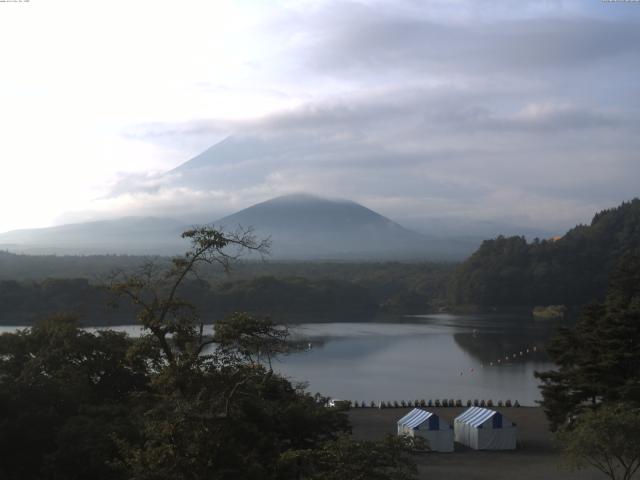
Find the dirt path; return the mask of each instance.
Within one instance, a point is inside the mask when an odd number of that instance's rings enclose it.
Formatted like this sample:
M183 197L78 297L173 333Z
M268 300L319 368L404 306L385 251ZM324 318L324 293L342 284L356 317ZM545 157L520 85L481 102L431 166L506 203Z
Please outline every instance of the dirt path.
M603 475L594 470L585 470L578 472L569 472L561 466L561 457L556 448L543 411L536 407L522 407L520 408L495 408L518 425L518 442L519 448L515 451L475 451L456 443L454 453L431 453L418 456L420 478L429 479L482 480L590 480L605 479ZM389 433L396 434L396 421L411 409L368 409L352 409L349 414L353 427L353 435L360 439L377 440ZM452 423L454 418L462 412L464 408L429 408L443 419Z

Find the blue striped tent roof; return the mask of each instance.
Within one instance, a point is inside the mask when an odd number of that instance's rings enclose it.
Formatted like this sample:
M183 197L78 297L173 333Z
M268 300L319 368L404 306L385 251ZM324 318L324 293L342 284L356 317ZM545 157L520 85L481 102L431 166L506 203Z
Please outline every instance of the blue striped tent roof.
M398 421L398 425L402 425L411 428L417 428L425 422L429 420L434 414L431 412L419 409L414 409Z
M486 421L496 415L501 415L500 413L495 411L484 408L478 407L470 407L469 409L465 410L462 414L455 418L455 422L459 422L466 423L474 427L477 427L481 425ZM498 423L501 427L503 422L493 422Z

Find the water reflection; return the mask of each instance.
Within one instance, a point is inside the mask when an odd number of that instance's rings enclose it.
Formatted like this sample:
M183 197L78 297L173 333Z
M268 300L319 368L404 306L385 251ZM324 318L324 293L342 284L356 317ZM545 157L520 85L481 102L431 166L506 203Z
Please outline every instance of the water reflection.
M540 398L534 372L552 367L542 348L553 331L553 325L537 323L526 319L496 317L437 315L405 318L403 323L333 323L301 325L294 330L297 335L304 335L314 347L311 351L293 354L280 360L277 368L293 380L308 380L311 390L336 397L361 401L404 400L447 398L466 399L519 400L522 405L532 405Z
M293 337L301 347L301 351L279 359L274 367L295 382L307 381L311 391L339 398L369 402L376 401L454 398L465 401L469 399L517 400L524 405L533 405L540 397L534 372L553 368L543 349L557 324L534 321L528 318L442 314L405 317L391 322L388 318L373 322L326 323L300 324L292 327ZM123 326L114 328L134 336L140 335L140 326ZM15 331L17 327L0 327L0 331ZM213 333L213 327L207 326L207 333Z

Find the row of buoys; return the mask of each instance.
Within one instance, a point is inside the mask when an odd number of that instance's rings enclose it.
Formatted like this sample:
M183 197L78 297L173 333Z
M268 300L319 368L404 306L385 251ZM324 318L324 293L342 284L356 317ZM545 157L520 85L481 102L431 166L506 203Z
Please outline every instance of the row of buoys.
M505 364L512 360L523 357L529 354L537 352L538 348L535 345L531 347L521 350L517 353L507 354L503 357L499 358L495 361L489 362L486 366L491 367L496 366L500 366ZM475 368L471 367L466 371L471 374L475 373ZM458 375L462 376L465 374L465 370L461 370ZM481 368L485 368L485 363L481 363Z
M505 363L516 358L525 356L527 354L533 353L537 351L537 346L534 345L533 347L522 350L517 353L509 354L505 355L504 360ZM499 365L502 364L502 358L498 358L495 362L489 362L489 366ZM484 364L481 365L484 366Z

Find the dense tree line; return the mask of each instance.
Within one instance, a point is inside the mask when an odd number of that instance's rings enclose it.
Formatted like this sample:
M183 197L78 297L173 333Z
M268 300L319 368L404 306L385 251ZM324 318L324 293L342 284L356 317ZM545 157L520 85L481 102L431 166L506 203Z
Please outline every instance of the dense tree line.
M434 299L443 299L446 295L446 285L455 266L453 263L409 262L289 261L259 261L247 259L236 262L233 271L227 274L213 267L203 266L200 277L212 283L234 280L248 280L258 277L270 276L278 278L288 278L297 277L313 280L329 279L349 281L367 288L380 303L396 295L408 291ZM131 270L149 261L162 265L169 265L171 258L154 256L150 257L119 255L58 256L54 255L20 255L0 250L0 280L32 281L39 282L49 278L66 279L86 278L92 283L100 283L114 270Z
M555 429L583 410L604 402L626 402L640 407L640 255L624 255L618 267L612 274L605 302L590 305L584 309L576 324L571 327L562 327L546 349L553 360L560 369L537 374L542 380L543 405Z
M35 281L41 281L48 278L64 278L68 279L85 278L89 279L93 282L99 281L112 270L133 268L141 264L147 257L123 255L36 255L18 254L7 251L0 251L0 280ZM169 257L164 258L165 265L169 263ZM152 257L158 259L162 257Z
M449 287L449 298L452 303L485 306L526 306L560 304L575 306L602 299L606 290L608 276L622 255L640 249L640 199L635 199L612 209L603 211L595 215L590 225L577 226L569 231L561 238L554 240L535 240L529 244L524 237L501 237L483 242L477 251L456 270Z
M318 318L342 318L346 320L369 318L379 309L373 298L366 289L351 282L329 279L310 280L298 277L290 278L277 278L269 276L256 278L251 280L224 283L216 287L207 309L226 314L235 311L263 312L275 316L312 316Z
M301 316L310 320L329 319L338 321L369 318L377 312L410 313L424 313L443 304L446 296L446 286L453 269L453 265L424 263L408 264L391 262L387 263L295 262L281 263L247 261L237 263L229 276L210 266L204 265L198 280L191 280L182 287L182 294L210 316L209 322L232 311L251 311L278 316L295 321ZM123 303L117 310L107 308L108 294L102 287L107 282L112 271L133 271L150 262L159 268L168 267L170 259L162 257L90 256L86 257L24 256L0 252L0 325L27 324L50 311L77 312L84 321L94 324L131 323L131 310Z
M290 321L331 319L352 320L371 318L378 310L378 305L366 289L351 282L336 280L310 280L298 278L259 277L251 280L230 281L212 285L208 281L192 279L181 285L180 294L199 309L210 323L228 314L238 311L254 312ZM67 312L79 315L84 324L96 325L133 323L134 318L130 303L125 298L115 301L104 286L91 284L87 279L49 279L39 283L30 282L0 281L0 325L27 325L48 312Z
M85 279L48 279L41 282L21 282L10 280L0 281L0 324L9 325L27 325L33 323L35 319L45 316L51 312L73 312L84 318L91 317L96 324L102 324L108 322L112 317L117 323L118 315L110 316L111 309L107 307L111 296L105 289L92 285Z
M619 479L629 480L640 467L640 254L623 255L611 276L605 301L585 307L575 326L561 328L546 349L558 369L536 374L542 381L543 406L553 429L557 431L571 464L577 467L590 464L614 480Z

